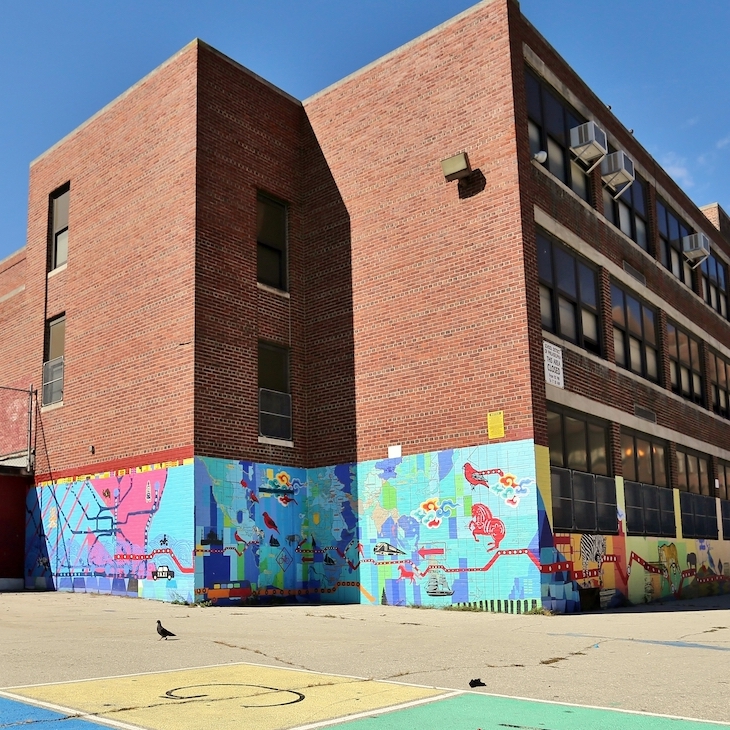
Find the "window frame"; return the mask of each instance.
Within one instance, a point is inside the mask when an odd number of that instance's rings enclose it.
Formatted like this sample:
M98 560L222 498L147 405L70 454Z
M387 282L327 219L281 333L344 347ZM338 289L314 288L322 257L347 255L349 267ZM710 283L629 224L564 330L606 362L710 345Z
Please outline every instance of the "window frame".
M257 255L257 281L262 284L284 292L289 291L288 263L289 253L289 205L284 201L260 190L257 192L256 225ZM262 211L262 206L266 206L272 210L281 210L283 221L283 241L276 245L273 241L262 240L262 222L264 215ZM278 258L277 277L270 277L266 276L265 255L272 255Z
M42 405L44 406L62 403L64 399L65 373L65 343L66 317L65 312L46 320L44 335L43 370L42 385ZM54 337L54 328L62 326L60 354L56 351L58 347L58 336Z
M617 501L615 479L611 472L610 426L607 422L588 417L584 414L549 404L547 408L553 514L553 530L561 532L587 532L601 534L618 534ZM576 468L576 462L570 458L567 419L583 424L585 452L585 468ZM593 455L596 444L591 442L591 427L603 432L603 457L595 464ZM550 425L551 417L560 419L560 457L558 464L554 458L555 450L554 428ZM583 461L578 461L577 466L583 466Z
M667 442L652 437L647 434L621 427L621 450L626 516L627 535L638 535L668 537L676 537L676 522L673 491L669 482L669 446ZM648 446L649 459L641 459L639 442L644 442ZM631 454L627 457L627 441L631 440ZM663 467L659 476L657 467L660 462ZM658 456L658 449L662 450L662 455Z
M293 440L292 397L291 392L291 351L288 347L265 340L258 340L258 407L259 437L288 442ZM262 358L262 351L281 356L284 383L277 383L270 362L266 363L266 358ZM284 391L279 387L272 387L284 385Z
M701 263L699 268L700 276L701 295L707 305L724 318L728 319L728 268L726 264L712 253Z
M49 198L47 257L47 272L51 272L67 263L68 257L68 240L70 205L70 183L69 181L52 192ZM58 254L61 248L60 241L63 236L65 254Z
M683 328L670 321L667 321L666 340L666 347L670 363L670 384L673 392L690 401L704 407L706 386L702 365L702 341L693 337ZM689 357L689 361L682 360L681 349L681 336L688 338L687 350ZM683 386L684 381L683 368L687 370L689 387L686 391ZM673 353L671 343L673 338L677 347ZM692 353L696 350L697 357L696 362ZM671 334L670 330L674 330L675 335Z
M616 199L607 185L602 186L602 192L604 204L604 216L618 229L634 241L640 248L648 253L650 252L649 233L649 226L647 213L648 207L648 196L646 192L647 183L637 174L632 184ZM626 231L622 219L622 212L627 216L628 226ZM639 233L643 229L643 236Z
M658 338L658 329L659 319L657 310L648 305L631 291L612 281L611 286L611 307L614 341L614 358L617 365L645 378L650 381L657 383L661 382L661 359ZM631 327L629 299L633 301L638 305L640 313L640 333ZM634 367L631 344L633 340L637 341L639 349L639 359L638 368ZM653 324L653 341L647 336L647 313L650 313ZM655 377L650 374L648 351L652 351L654 356ZM623 354L622 363L618 358L617 337L621 337ZM617 307L621 304L621 321L617 317ZM621 294L621 303L617 302L616 292Z
M600 357L604 356L602 329L600 313L600 285L599 272L591 263L579 256L540 229L536 233L541 320L543 328L559 336ZM566 271L555 262L558 255L566 256L573 260L572 276L576 292L571 292L562 287L559 278L561 271ZM573 323L575 327L576 337L564 331L561 315L561 299L569 306L574 308ZM589 303L583 291L584 281L580 274L583 269L587 271L593 276L593 296L595 304ZM584 317L592 316L595 323L596 335L595 341L585 334ZM543 296L545 292L549 293L550 303L550 324L546 323ZM547 255L549 259L550 279L546 268L543 243L547 245Z
M540 151L545 151L548 156L543 166L558 179L589 205L593 205L592 187L590 177L570 149L570 131L573 127L581 125L587 121L552 87L533 73L530 69L525 68L525 91L527 100L528 136L531 156ZM562 118L556 128L549 130L551 112L546 108L553 102L561 109ZM531 84L536 84L539 98L534 100L531 91ZM562 153L562 165L556 160L558 147ZM556 149L551 149L551 141Z
M682 238L689 235L693 232L691 227L666 203L657 197L655 209L659 247L658 257L663 266L677 279L694 291L694 286L691 266L684 256L682 248ZM672 231L673 225L672 220L677 224L677 237L672 237ZM672 252L676 255L676 265L673 257Z
M709 347L708 356L709 369L708 372L708 380L710 387L708 393L708 403L712 411L723 418L730 419L730 362ZM724 372L725 375L724 380L720 378L720 372Z

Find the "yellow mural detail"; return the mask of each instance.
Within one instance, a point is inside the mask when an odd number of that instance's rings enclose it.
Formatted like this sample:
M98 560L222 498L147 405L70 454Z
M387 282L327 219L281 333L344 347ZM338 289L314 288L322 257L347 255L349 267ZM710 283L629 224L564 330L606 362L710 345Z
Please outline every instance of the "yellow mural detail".
M546 515L552 531L552 502L551 485L550 462L549 451L548 447L535 445L536 479L538 491L542 498Z

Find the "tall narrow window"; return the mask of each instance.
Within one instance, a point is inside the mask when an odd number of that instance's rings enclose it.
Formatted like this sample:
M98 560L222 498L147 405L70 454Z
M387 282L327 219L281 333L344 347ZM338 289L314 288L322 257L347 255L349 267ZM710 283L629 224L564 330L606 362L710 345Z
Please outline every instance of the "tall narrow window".
M631 186L620 195L618 199L614 201L613 196L608 188L603 188L604 208L604 214L610 221L626 235L634 240L642 249L647 250L648 246L645 183L637 176Z
M691 288L693 287L692 280L692 271L690 266L683 254L682 247L682 239L690 234L690 228L666 205L657 199L656 208L656 213L660 239L660 258L663 265L677 278Z
M559 335L594 353L601 354L598 309L598 295L597 274L595 270L560 246L555 244L539 231L537 235L538 257L538 269L540 281L540 302L543 328Z
M666 460L666 444L645 435L622 429L621 436L621 445L625 491L627 530L628 534L665 536L675 536L676 532L673 493L668 484Z
M573 531L614 534L618 531L615 480L609 476L608 447L608 428L604 422L588 420L584 414L559 410L551 405L547 412L551 473L553 526L556 531Z
M699 404L703 404L703 379L701 369L699 341L689 335L684 331L669 322L667 328L667 346L670 362L672 390L682 396Z
M48 265L49 271L59 267L67 262L68 248L69 216L69 209L70 189L68 184L51 194L50 207L50 231Z
M718 475L718 480L716 492L716 496L720 498L722 529L722 534L723 540L730 540L730 464L722 461L717 461Z
M634 297L612 283L611 288L615 354L617 364L655 382L659 380L656 331L656 315L654 311Z
M258 349L259 420L259 436L290 441L292 437L292 410L289 373L289 349L271 343L259 342Z
M724 317L728 317L727 294L727 266L712 254L703 261L700 268L701 273L702 291L702 296L709 305Z
M676 453L682 524L683 536L689 538L717 539L718 535L717 515L715 495L711 493L710 485L709 460L707 456L677 448Z
M45 347L43 374L43 406L63 401L64 377L65 331L65 315L61 315L46 322Z
M263 195L259 194L257 202L257 261L258 281L281 290L287 290L287 208L285 204Z
M730 363L722 357L714 352L710 351L708 356L710 388L710 406L713 411L724 418L730 418Z
M578 116L563 99L557 96L553 89L544 84L529 72L526 72L526 88L528 104L528 127L531 155L541 150L547 153L546 167L555 177L572 188L574 192L588 202L590 198L590 190L588 178L580 164L575 159L569 148L571 128L581 125L585 120Z

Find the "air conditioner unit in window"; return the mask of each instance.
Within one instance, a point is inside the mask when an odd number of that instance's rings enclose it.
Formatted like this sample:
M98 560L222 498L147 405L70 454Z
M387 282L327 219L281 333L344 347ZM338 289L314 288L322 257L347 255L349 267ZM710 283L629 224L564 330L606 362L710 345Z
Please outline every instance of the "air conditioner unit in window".
M604 182L617 193L613 199L617 199L633 182L635 178L633 161L621 150L606 156L603 160L601 166L601 175Z
M606 134L594 121L590 121L570 129L570 148L580 161L588 162L597 161L589 168L588 172L592 171L603 159L606 155L608 151Z
M710 254L710 243L708 237L702 232L689 235L682 238L682 247L685 257L690 261L695 261L694 269L700 265Z

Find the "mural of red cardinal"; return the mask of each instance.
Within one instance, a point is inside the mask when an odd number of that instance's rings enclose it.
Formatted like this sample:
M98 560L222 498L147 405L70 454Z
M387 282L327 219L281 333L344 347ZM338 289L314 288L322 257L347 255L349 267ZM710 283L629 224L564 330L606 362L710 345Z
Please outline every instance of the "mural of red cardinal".
M234 532L234 537L237 542L245 542L243 538L241 538L237 532L238 531Z
M260 503L259 502L259 500L257 496L253 491L249 491L249 494L252 502Z
M275 531L279 534L279 530L275 522L265 510L262 515L265 525L270 529Z

